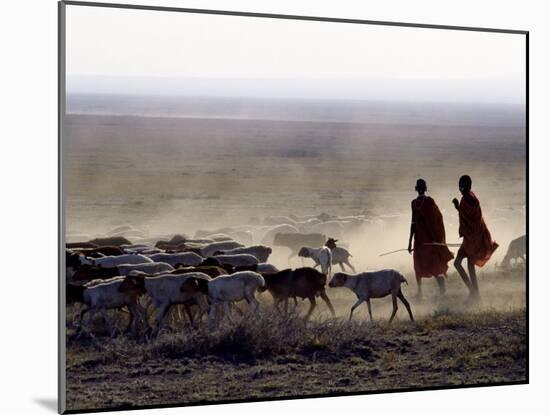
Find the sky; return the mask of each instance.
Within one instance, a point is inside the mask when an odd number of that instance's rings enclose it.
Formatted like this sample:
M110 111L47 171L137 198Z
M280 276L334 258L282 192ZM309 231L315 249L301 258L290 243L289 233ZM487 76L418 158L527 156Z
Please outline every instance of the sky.
M525 103L525 35L397 27L226 16L75 6L68 5L66 16L67 89L69 93L78 92L139 94L359 99Z

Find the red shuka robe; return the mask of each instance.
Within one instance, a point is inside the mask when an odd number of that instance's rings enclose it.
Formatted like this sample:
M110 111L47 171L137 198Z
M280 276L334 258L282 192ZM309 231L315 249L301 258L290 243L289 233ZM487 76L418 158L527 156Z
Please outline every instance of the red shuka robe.
M490 258L495 250L497 249L498 245L492 238L483 218L481 208L479 201L472 191L467 195L462 197L459 206L459 236L463 237L463 241L460 249L466 257L473 260L477 266L482 267Z
M442 215L434 200L428 196L421 196L411 202L412 214L412 222L415 226L414 239L414 251L413 256L415 273L417 278L437 276L446 273L448 269L447 262L454 258L453 254L446 246L436 245L426 245L426 243L437 243L446 244L445 230Z

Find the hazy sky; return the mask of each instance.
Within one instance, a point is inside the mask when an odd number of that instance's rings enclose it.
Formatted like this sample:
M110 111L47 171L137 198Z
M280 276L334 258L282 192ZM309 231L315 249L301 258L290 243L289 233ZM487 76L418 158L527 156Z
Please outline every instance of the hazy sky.
M525 37L521 35L299 21L75 6L67 6L67 71L69 92L115 92L222 95L355 98L360 99L403 99L524 103L525 90ZM210 84L207 80L213 78L219 80Z

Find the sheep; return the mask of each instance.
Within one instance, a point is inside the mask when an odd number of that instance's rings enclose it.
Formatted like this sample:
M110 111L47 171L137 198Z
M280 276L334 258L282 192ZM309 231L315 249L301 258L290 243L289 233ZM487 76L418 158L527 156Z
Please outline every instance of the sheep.
M279 225L268 227L264 230L264 234L260 242L264 245L272 245L274 242L277 234L282 233L286 234L295 233L300 233L297 227L292 225L282 224L284 225Z
M237 248L241 248L245 246L235 241L219 241L200 247L201 256L208 257L213 255L215 251L229 250Z
M204 260L199 266L214 266L222 268L226 271L227 274L231 274L235 272L234 266L229 264L220 262L220 260L216 257L209 257Z
M331 273L332 259L332 254L330 248L324 246L319 248L303 247L300 250L298 254L301 258L302 257L310 258L314 260L316 264L320 265L322 272L329 277Z
M83 248L73 249L73 251L80 253L88 257L92 257L115 256L122 255L125 253L120 247L114 246L100 246L96 248Z
M381 298L391 294L392 297L393 309L389 322L391 323L398 309L397 302L397 297L405 305L411 321L415 321L409 304L402 292L401 287L402 282L407 284L407 281L403 275L397 271L392 269L387 269L374 272L365 272L357 274L349 274L342 272L335 273L329 283L329 287L333 288L338 287L347 287L355 293L358 299L351 309L349 319L351 321L353 312L362 302L366 301L371 322L373 321L370 300L372 298Z
M242 266L258 264L259 263L258 259L254 256L249 254L236 254L232 255L220 255L213 257L223 264L228 264L234 266Z
M139 271L144 272L148 274L166 273L174 271L175 268L171 265L167 263L161 262L152 262L154 263L132 264L123 264L118 266L119 275L124 276L129 275L133 271Z
M126 306L130 313L129 330L131 326L135 332L135 325L136 317L141 320L147 325L146 312L138 303L138 297L146 292L140 286L125 278L114 278L96 284L84 287L81 291L81 297L79 298L88 308L88 319L82 326L78 338L90 327L96 312L100 312L107 326L109 332L111 336L114 334L113 328L106 311L110 309L120 308ZM86 310L81 311L82 316Z
M262 245L254 245L252 246L232 249L230 250L222 250L214 252L213 256L222 255L247 254L252 255L257 258L259 262L266 263L269 257L272 252L272 248Z
M150 258L140 254L124 254L126 255L112 256L107 256L99 258L86 258L84 255L80 256L80 263L85 264L96 266L107 267L114 267L123 264L135 264L150 263L154 261Z
M164 318L172 306L176 304L183 304L192 324L194 324L193 317L190 312L188 306L195 303L199 306L199 319L207 310L206 298L202 292L190 292L184 289L184 284L188 278L201 279L207 281L212 280L209 276L200 272L194 272L181 275L167 274L163 274L156 276L150 276L143 273L139 273L125 277L132 281L138 286L145 291L150 298L153 305L156 309L155 324L151 332L151 336L155 337L160 331Z
M308 298L310 302L310 307L305 318L307 321L316 306L316 302L315 298L319 296L325 301L333 317L335 317L335 311L326 293L325 287L327 276L314 269L307 267L303 267L295 270L287 269L277 273L267 274L262 274L265 280L266 285L264 290L268 290L271 294L274 300L275 309L280 312L279 303L284 300L284 313L287 314L288 310L288 301L289 297L295 297Z
M312 234L296 233L279 233L275 235L274 242L274 246L281 246L289 248L291 252L288 258L288 262L293 257L297 255L302 247L307 246L322 246L325 242L327 238L324 234L320 234L316 233Z
M125 238L120 236L111 236L113 237L100 238L96 238L89 241L88 242L92 244L95 244L99 246L118 246L126 244L131 244L132 242Z
M332 257L332 264L336 265L337 263L340 267L345 273L344 263L349 266L353 272L357 272L353 266L349 261L349 257L352 257L351 253L344 248L336 246L336 242L339 241L330 237L324 245L331 249Z
M278 268L271 264L265 263L257 263L259 264L240 266L236 266L235 268L235 272L240 271L246 271L244 270L254 271L262 274L267 273L274 273L279 272Z
M66 249L71 249L90 248L98 248L99 246L98 244L87 242L69 242L71 243L66 243Z
M285 225L283 224L289 225L296 226L298 222L290 217L284 216L267 216L266 218L265 216L263 223L266 225Z
M526 234L512 240L509 245L508 249L503 259L500 264L497 268L509 269L511 261L514 260L517 266L520 259L525 263L526 253Z
M221 275L226 275L229 273L225 269L217 266L197 266L195 267L178 267L173 271L169 273L174 274L180 274L178 275L194 272L201 272L206 274L213 278L217 277Z
M224 306L225 313L229 319L233 322L229 308L229 303L245 299L249 303L254 304L254 312L258 310L260 304L255 297L256 290L265 286L265 281L261 274L251 271L241 271L230 275L223 275L208 282L208 295L211 305L209 316L209 323L212 328L217 309L220 305Z
M94 279L106 279L121 275L118 267L95 267L87 264L83 264L73 273L71 277L67 276L67 281L90 281Z
M191 252L184 252L180 253L160 253L149 255L148 256L152 261L157 262L164 262L174 266L179 263L180 264L184 264L190 266L195 266L200 264L204 260L201 256L195 253Z

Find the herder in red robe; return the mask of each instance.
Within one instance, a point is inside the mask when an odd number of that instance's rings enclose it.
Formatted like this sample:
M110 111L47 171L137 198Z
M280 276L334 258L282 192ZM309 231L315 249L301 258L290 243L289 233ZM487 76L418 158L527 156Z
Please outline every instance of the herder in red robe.
M418 193L418 197L411 202L412 214L412 218L408 248L409 254L413 250L411 246L413 237L414 237L414 252L413 256L415 273L418 287L417 298L421 300L422 294L422 287L421 282L422 278L426 278L435 277L439 287L441 296L445 293L445 278L448 267L447 263L454 257L453 253L447 248L444 224L442 215L435 201L431 197L424 195L428 188L424 179L418 179L416 183L415 189Z
M471 191L472 181L468 174L459 178L459 190L463 196L459 203L456 198L452 201L459 214L459 236L464 238L454 263L456 268L470 292L470 298L476 301L479 297L479 291L476 273L475 266L482 267L490 258L499 245L492 238L483 218L480 203L475 194ZM469 277L461 264L464 258L467 258Z

